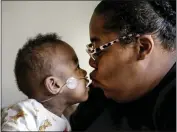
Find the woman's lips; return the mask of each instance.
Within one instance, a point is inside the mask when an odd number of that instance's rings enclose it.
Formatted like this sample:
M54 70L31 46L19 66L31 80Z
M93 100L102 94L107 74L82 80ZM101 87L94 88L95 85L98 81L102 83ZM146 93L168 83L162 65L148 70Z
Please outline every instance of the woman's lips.
M95 78L95 72L97 71L94 71L90 73L91 84L95 87L97 87L98 83L96 82L98 82Z
M93 81L91 82L94 87L97 87L97 84L95 80L91 80Z
M94 77L95 79L95 75L96 71L95 70L90 73L90 78L91 80L95 80Z

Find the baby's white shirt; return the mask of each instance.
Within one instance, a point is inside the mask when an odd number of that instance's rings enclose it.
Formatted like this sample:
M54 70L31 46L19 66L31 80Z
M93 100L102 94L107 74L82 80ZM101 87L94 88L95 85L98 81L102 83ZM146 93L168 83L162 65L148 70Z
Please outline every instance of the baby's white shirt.
M42 104L38 102L34 99L28 99L24 101L22 101L20 102L7 108L6 108L2 111L2 115L1 126L2 131L71 131L71 128L69 123L67 119L63 115L60 117L47 110Z

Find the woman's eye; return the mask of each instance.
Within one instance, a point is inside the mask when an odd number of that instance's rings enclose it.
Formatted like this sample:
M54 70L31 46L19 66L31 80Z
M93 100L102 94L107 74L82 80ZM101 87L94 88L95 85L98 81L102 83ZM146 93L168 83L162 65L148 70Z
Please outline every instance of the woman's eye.
M99 56L104 52L100 51L94 54L98 55L96 56Z

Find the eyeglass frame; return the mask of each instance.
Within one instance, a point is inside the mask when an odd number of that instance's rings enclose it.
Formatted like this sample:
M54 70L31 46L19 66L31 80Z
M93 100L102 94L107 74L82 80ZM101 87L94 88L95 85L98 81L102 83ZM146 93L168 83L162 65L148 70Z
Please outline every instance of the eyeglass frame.
M87 48L86 51L95 62L96 58L95 59L93 55L97 53L102 51L107 48L120 41L118 38L116 39L111 41L105 44L100 46L100 47L93 49L93 45L92 43L86 45ZM123 40L129 37L132 37L134 35L132 34L128 34L128 37L126 36L121 37L122 40L123 38ZM136 34L135 36L136 38L140 36L140 34ZM88 46L91 45L92 45L92 46Z

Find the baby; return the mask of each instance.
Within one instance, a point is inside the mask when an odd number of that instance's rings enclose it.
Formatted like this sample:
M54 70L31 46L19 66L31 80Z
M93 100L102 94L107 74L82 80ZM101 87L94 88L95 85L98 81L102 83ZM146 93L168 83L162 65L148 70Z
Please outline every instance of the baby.
M16 58L14 71L16 79L17 84L20 91L27 95L29 99L22 101L7 108L3 110L2 115L2 130L5 131L67 131L71 131L71 128L67 120L64 116L63 113L66 108L74 104L82 102L87 100L88 96L88 87L87 89L88 82L87 75L86 71L80 68L78 59L76 54L72 47L65 42L60 39L54 32L49 34L38 34L34 39L29 39L23 47L19 50Z

